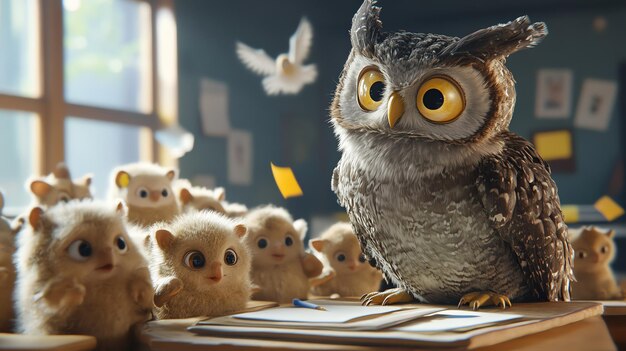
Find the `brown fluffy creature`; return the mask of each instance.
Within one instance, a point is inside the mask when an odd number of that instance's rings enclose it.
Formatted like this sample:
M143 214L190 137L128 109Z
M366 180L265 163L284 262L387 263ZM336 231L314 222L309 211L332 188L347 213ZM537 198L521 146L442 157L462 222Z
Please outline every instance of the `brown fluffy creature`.
M4 205L4 197L0 191L0 286L3 288L0 288L0 332L7 332L11 331L13 322L14 315L12 297L15 279L15 271L12 259L15 249L15 234L18 228L12 228L8 219L1 216Z
M155 164L143 163L135 163L121 166L113 170L110 191L110 200L123 199L128 205L128 222L146 227L161 221L167 222L172 220L180 212L172 187L172 183L176 177L176 170L167 170Z
M245 226L234 222L222 215L211 211L199 211L180 215L170 224L160 223L151 227L147 246L149 251L151 272L156 286L155 302L158 319L185 318L197 316L215 316L224 315L244 309L251 293L250 272L251 259L247 248L242 241L248 231Z
M33 178L27 181L26 186L32 195L34 206L48 207L53 206L60 202L67 202L73 199L79 199L92 198L90 187L92 180L92 175L86 175L78 179L72 180L69 170L64 163L58 163L54 171L47 176L43 177Z
M22 333L39 335L46 334L83 334L96 336L100 350L122 350L131 348L133 327L149 319L153 305L153 289L146 260L129 238L125 226L126 210L122 203L118 205L89 202L72 201L66 204L59 204L45 212L37 206L30 211L25 227L18 235L15 259L17 278L14 298L17 316L17 330Z
M584 227L580 233L572 242L575 254L574 265L574 273L577 281L572 284L572 293L574 299L594 299L601 300L622 299L623 295L621 289L619 288L610 266L615 257L616 251L614 240L615 230L605 232L596 227Z
M382 278L382 273L370 265L366 257L361 250L360 244L350 224L345 222L339 222L327 229L320 237L309 242L309 246L313 248L315 254L324 265L324 270L321 276L312 280L313 287L311 292L316 295L327 296L336 294L340 296L359 296L379 289Z
M213 189L209 189L204 187L193 186L187 179L178 179L174 185L174 190L177 195L180 206L181 212L187 212L205 210L209 210L224 214L228 217L233 218L243 217L249 210L245 205L237 203L230 203L225 200L225 189L222 187L217 187Z
M252 210L244 217L244 221L249 231L246 241L252 253L252 280L256 287L253 296L255 300L275 301L281 303L290 302L294 298L307 298L310 287L309 278L319 276L323 268L322 263L313 255L305 252L303 243L308 225L301 219L294 221L291 216L285 209L271 206L266 206Z

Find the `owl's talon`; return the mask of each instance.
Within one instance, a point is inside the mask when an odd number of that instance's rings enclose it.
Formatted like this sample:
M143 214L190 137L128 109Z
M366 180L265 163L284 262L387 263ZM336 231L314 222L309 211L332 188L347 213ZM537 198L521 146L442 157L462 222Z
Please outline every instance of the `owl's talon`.
M364 306L375 305L386 305L409 302L413 302L414 300L413 296L404 290L400 288L396 288L394 289L390 289L383 292L373 292L365 295L361 297L362 303Z
M491 305L498 306L502 306L502 309L506 309L507 305L512 308L511 300L506 296L497 293L489 291L484 292L472 292L468 293L461 297L458 306L459 308L463 305L467 304L472 310L477 310L481 307Z

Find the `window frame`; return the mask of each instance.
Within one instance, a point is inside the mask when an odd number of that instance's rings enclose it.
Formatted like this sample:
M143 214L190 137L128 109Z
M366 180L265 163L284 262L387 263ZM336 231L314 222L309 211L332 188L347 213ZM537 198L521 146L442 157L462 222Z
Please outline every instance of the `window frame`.
M38 117L38 128L34 132L39 144L35 147L38 151L35 174L46 174L52 171L58 163L65 160L65 119L69 117L79 117L87 120L111 122L126 125L145 127L151 130L150 146L141 145L149 148L151 161L170 166L177 166L177 161L168 154L155 140L155 132L166 125L177 122L177 99L176 97L174 111L170 111L165 115L160 102L159 95L164 89L160 86L158 49L160 44L158 33L158 13L162 10L170 10L174 14L174 0L138 0L149 4L151 21L150 39L151 43L151 82L150 93L152 97L151 113L146 113L71 103L65 99L63 0L37 0L39 43L39 89L41 93L39 97L29 97L0 93L0 109L35 113ZM174 60L173 67L166 68L174 71L176 83L165 93L177 95L177 62ZM176 42L167 44L176 47Z

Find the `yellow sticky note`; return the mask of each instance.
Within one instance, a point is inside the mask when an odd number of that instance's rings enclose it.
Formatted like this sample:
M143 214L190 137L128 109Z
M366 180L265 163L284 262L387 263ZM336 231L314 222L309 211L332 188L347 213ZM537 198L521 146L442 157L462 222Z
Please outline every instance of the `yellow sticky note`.
M543 159L547 161L568 159L572 157L572 136L570 131L566 130L558 130L560 131L541 132L534 134L534 143L537 151Z
M611 198L608 196L602 196L593 206L609 221L613 221L621 216L625 213L624 209Z
M304 195L299 185L291 168L287 167L279 167L271 163L271 167L274 178L278 188L284 198L296 197Z
M565 222L569 224L570 223L577 223L579 220L579 209L577 205L562 205L561 208Z

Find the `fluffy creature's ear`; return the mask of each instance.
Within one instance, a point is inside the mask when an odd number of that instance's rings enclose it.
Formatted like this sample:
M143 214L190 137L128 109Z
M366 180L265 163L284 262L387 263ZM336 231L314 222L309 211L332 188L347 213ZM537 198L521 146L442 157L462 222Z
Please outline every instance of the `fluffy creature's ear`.
M325 245L325 240L321 239L313 239L309 241L309 246L314 248L317 251L321 253Z
M379 18L379 15L381 8L374 6L375 1L371 0L364 0L361 6L352 19L352 26L350 32L351 42L354 49L366 56L372 56L374 51L374 46L378 41L382 27L382 23Z
M126 205L124 201L119 201L116 207L116 212L122 216L126 218L128 210Z
M613 238L614 237L616 233L614 229L611 229L607 234L607 235L609 238Z
M90 186L92 183L93 175L91 174L87 174L77 181L78 184L81 184L85 186Z
M189 203L193 200L193 196L187 188L181 188L179 196L181 201L183 205L187 205Z
M118 188L124 188L128 187L129 183L130 183L131 177L127 172L123 171L119 171L116 176L115 181Z
M30 183L30 189L33 194L39 197L43 197L47 195L53 188L51 185L46 182L42 180L35 180Z
M528 16L522 16L511 22L494 26L479 30L462 38L444 49L440 55L445 56L471 56L476 57L484 61L488 61L497 58L506 57L515 52L525 48L529 48L538 44L548 33L547 27L544 22L530 23Z
M213 190L216 200L221 202L225 200L225 189L222 187L218 187Z
M66 164L62 162L59 162L56 166L53 172L52 172L54 176L58 179L69 179L71 178L69 170Z
M176 175L176 171L174 170L170 170L166 173L166 177L171 181L175 179Z
M160 229L156 231L155 236L158 246L164 251L168 251L171 247L174 240L174 237L172 233L165 229Z
M234 233L240 238L242 238L246 235L248 230L246 226L242 224L237 224L234 229Z
M30 211L29 216L29 223L32 228L36 230L40 229L40 228L42 224L41 222L43 214L43 210L39 207L35 207Z
M293 225L296 230L300 235L300 239L303 240L305 238L308 227L307 222L303 219L298 219L293 222Z

